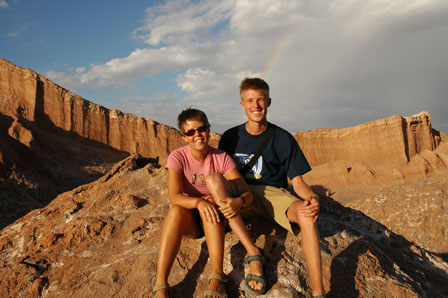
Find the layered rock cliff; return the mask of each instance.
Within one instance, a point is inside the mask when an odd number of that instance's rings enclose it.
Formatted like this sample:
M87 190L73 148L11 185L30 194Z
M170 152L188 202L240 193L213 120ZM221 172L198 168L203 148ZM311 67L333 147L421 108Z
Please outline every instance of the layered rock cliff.
M310 184L319 185L336 192L335 197L348 200L367 194L370 190L390 185L423 178L433 173L446 170L448 163L447 136L433 129L431 125L431 118L429 112L422 112L416 115L408 117L394 116L369 122L353 127L341 129L320 129L295 132L294 136L300 145L313 169L305 178Z
M20 68L5 60L0 59L0 113L22 121L26 120L42 127L53 128L58 128L86 139L104 144L120 151L135 153L137 152L148 157L154 157L159 156L161 161L165 161L169 152L184 144L177 130L169 126L158 123L154 121L115 110L111 110L88 101L73 93L55 84L32 70Z
M106 108L88 101L57 85L35 72L14 65L0 58L0 151L0 181L6 191L0 197L6 207L2 212L6 214L0 221L0 228L34 208L43 206L60 193L99 178L115 163L130 153L137 153L150 158L159 157L160 164L164 164L169 152L184 144L177 130L171 127L146 119ZM448 148L446 136L432 128L430 114L424 112L410 117L393 116L342 129L318 129L293 133L313 168L311 172L305 175L305 179L320 194L332 193L335 199L345 203L359 198L385 186L423 178L446 168L448 164ZM216 145L220 136L212 134L212 144ZM22 202L18 204L9 201L13 198ZM27 206L15 208L14 205Z

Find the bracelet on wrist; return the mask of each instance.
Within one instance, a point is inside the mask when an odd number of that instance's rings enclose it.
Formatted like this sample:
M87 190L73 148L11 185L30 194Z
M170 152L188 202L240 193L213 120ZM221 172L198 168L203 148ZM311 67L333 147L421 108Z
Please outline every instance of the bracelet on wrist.
M240 196L240 197L243 202L242 208L245 208L246 206L246 201L244 197L242 196Z

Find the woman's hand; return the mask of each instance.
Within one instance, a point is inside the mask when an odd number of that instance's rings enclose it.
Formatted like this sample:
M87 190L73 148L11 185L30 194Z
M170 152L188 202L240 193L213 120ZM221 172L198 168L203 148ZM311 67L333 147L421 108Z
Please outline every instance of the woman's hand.
M222 203L219 209L224 216L228 219L229 219L237 215L240 210L244 204L242 199L238 197L239 198L233 198L220 202Z
M205 218L207 222L211 223L216 224L220 222L220 218L219 213L214 204L210 202L203 198L201 198L199 203L197 204L197 208L203 218Z

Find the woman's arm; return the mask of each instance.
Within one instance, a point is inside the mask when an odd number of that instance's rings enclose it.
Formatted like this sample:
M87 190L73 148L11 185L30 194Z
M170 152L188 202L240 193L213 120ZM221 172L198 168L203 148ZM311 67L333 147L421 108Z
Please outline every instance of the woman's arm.
M225 177L227 180L235 186L239 195L239 196L235 198L242 203L241 204L240 208L245 207L246 207L252 204L253 200L253 195L249 187L244 179L241 175L237 168L234 168L233 170L228 173Z
M234 198L229 196L233 195L228 192L228 196L225 200L221 199L219 203L219 209L224 216L229 219L237 215L242 208L250 205L253 201L253 197L252 193L249 188L244 179L236 168L235 168L226 175L224 177L229 184L229 190L233 188L233 192L238 192L239 196Z
M207 221L212 223L216 223L220 222L220 218L218 212L216 208L213 204L202 198L191 197L183 194L182 178L181 174L174 170L168 167L168 193L170 201L172 205L178 205L183 207L187 209L198 209L200 213L204 215Z

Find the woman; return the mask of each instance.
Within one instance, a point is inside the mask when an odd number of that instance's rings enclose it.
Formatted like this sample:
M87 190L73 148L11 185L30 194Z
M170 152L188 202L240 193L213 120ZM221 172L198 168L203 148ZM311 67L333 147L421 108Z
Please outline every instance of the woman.
M208 145L210 126L206 115L201 111L189 108L183 111L178 117L178 126L187 145L174 151L169 155L166 167L168 175L168 192L171 204L162 228L157 266L156 285L153 290L157 297L168 297L168 277L183 237L196 238L205 234L206 241L209 252L212 273L209 278L209 290L205 292L205 297L227 297L225 289L226 278L223 272L224 230L227 219L231 227L247 250L250 258L250 276L254 277L247 284L251 289L261 294L265 292L265 284L262 268L263 258L261 252L252 241L238 212L241 208L252 203L253 196L230 156L223 152Z

